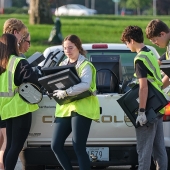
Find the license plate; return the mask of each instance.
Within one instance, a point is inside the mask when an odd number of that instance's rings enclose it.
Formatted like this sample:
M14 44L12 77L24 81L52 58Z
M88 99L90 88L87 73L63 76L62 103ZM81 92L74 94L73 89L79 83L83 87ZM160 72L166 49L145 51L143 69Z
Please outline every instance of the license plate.
M107 147L86 147L86 150L88 154L91 161L94 161L92 159L92 155L93 155L98 159L96 160L103 161L109 161L109 148Z

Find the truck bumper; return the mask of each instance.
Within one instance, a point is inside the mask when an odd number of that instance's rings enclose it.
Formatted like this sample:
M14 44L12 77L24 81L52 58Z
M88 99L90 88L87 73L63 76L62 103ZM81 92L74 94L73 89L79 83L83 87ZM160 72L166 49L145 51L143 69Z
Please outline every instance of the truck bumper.
M138 163L136 150L136 146L109 146L109 161L101 161L91 162L91 165L94 166L100 166L127 165L137 165ZM31 148L25 148L21 151L20 155L20 159L21 159L23 165L26 166L31 165L29 166L38 165L44 165L55 166L59 166L59 164L55 156L50 147L33 148L29 147ZM66 146L65 149L68 155L69 156L73 166L74 166L78 165L77 158L72 146Z
M138 165L138 158L135 145L131 145L133 146L109 146L109 161L103 161L91 162L91 165L94 166L108 166L127 165ZM55 156L50 147L33 148L29 147L31 148L26 148L22 150L20 154L20 158L22 162L23 166L35 166L39 165L46 166L58 166L60 165L57 160ZM78 165L77 158L74 151L72 146L66 146L65 149L68 155L69 156L73 166L77 166ZM168 164L170 164L170 147L166 148L168 157ZM170 165L168 166L169 168L170 166Z

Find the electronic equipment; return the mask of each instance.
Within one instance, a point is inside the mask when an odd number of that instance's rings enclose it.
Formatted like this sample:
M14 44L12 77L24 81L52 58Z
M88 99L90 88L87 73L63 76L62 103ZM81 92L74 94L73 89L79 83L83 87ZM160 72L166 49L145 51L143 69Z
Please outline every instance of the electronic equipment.
M79 77L76 70L75 66L71 65L66 65L62 66L58 66L45 68L44 67L40 70L45 74L43 75L48 75L56 73L66 69L70 69L77 77Z
M162 60L161 63L160 68L169 78L170 76L170 60Z
M51 93L55 90L60 89L60 90L64 90L72 86L81 82L80 78L76 75L74 74L73 70L76 71L75 68L76 67L65 67L65 69L63 69L63 66L60 70L60 66L56 68L50 67L52 68L43 69L47 75L42 77L38 79L39 83L50 93Z
M43 54L39 52L37 52L35 53L27 59L28 63L32 66L30 67L34 67L38 66L38 64L42 62L44 59L45 61L45 58Z
M43 97L42 93L41 93L39 88L35 85L31 83L22 83L19 87L18 91L19 95L22 99L28 103L32 104L36 104L40 102L41 101Z
M50 53L46 59L44 63L43 68L48 67L53 67L58 66L64 57L65 56L63 51L62 51L58 49L56 49L56 50Z
M96 85L98 93L103 93L118 92L119 88L119 82L122 81L122 71L120 59L120 55L91 55L90 58L90 60L96 69Z
M61 105L64 104L72 102L76 100L79 100L83 98L91 96L93 94L89 91L86 91L80 94L73 96L68 96L63 99L59 99L59 98L55 96L54 98L52 95L53 91L58 89L61 90L65 90L72 86L73 86L81 82L81 79L80 79L74 66L57 66L59 67L55 67L43 68L42 70L46 76L42 77L38 79L39 83L47 90L50 95L50 97L53 97L56 102Z
M148 96L146 106L146 116L148 120L150 123L154 122L155 118L157 118L157 113L168 104L168 102L162 93L157 90L149 81L148 84ZM139 86L137 83L132 89L127 92L120 98L117 101L128 117L136 128L137 127L140 125L136 125L137 112L139 108L139 94L138 96L139 90Z

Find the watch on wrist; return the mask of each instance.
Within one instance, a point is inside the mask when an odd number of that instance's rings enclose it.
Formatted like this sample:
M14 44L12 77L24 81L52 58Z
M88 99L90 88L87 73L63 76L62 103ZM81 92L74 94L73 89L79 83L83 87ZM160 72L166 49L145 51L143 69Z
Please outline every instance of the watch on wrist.
M139 112L145 112L145 109L143 108L139 108Z

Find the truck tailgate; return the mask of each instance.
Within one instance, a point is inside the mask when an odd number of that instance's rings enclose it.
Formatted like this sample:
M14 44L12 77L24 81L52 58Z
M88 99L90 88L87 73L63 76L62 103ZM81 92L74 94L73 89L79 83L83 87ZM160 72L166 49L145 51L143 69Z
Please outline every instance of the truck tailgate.
M121 95L120 95L116 93L112 93L114 94L98 95L97 95L99 100L101 109L102 111L99 122L93 121L92 124L88 139L87 144L97 144L95 143L102 144L134 144L136 140L135 135L135 128L127 117L116 101ZM40 109L33 113L32 116L32 124L31 129L29 135L27 139L28 145L49 145L51 141L51 139L53 132L53 125L55 109L56 104L55 100L51 99L51 101L48 96L44 95L43 99L39 105ZM72 144L71 133L65 143L69 145Z

